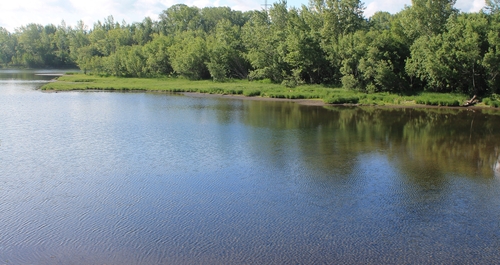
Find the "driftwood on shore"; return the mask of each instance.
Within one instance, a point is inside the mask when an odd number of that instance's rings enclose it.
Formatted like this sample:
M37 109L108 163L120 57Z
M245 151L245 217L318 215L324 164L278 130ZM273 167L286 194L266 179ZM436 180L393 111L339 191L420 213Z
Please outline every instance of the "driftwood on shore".
M478 100L476 95L474 95L470 100L466 101L463 105L465 107L467 107L475 105L477 102L478 104Z

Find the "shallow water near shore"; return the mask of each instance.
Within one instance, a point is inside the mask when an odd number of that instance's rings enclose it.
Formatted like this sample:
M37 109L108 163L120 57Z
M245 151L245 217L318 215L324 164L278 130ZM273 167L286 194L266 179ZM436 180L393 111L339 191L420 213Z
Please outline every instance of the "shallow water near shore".
M445 264L468 263L495 264L500 262L500 168L499 164L500 116L480 110L432 109L407 109L305 106L296 103L201 97L153 93L80 92L44 93L36 89L52 77L36 75L38 71L0 70L0 236L0 264L354 264Z

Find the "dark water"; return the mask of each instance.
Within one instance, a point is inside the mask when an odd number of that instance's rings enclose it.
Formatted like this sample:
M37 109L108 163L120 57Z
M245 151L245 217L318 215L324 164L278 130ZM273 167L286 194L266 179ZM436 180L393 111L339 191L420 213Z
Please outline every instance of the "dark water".
M500 153L500 112L439 109L396 109L321 107L303 106L292 103L250 101L145 93L69 92L61 93L44 93L35 89L51 78L24 71L0 71L0 243L0 264L382 264L499 264L500 258L500 175L495 169Z

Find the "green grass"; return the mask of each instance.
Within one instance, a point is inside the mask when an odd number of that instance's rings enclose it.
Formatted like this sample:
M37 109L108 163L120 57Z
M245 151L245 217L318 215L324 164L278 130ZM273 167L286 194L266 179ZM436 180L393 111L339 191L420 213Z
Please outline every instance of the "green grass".
M280 88L280 85L254 82L250 82L243 80L238 80L220 83L217 83L209 80L195 81L179 78L126 78L108 77L90 76L79 74L67 75L58 78L57 82L52 82L45 85L40 89L45 90L69 91L74 90L106 90L129 91L135 90L142 91L186 92L195 92L217 94L236 94L236 95L248 93L249 96L255 96L260 94L256 91L273 90ZM248 92L250 88L253 92Z
M492 94L491 96L483 99L483 103L488 106L495 107L493 108L498 108L500 105L500 95L496 94Z
M125 78L92 76L81 74L72 74L59 77L57 81L46 84L40 89L45 90L67 91L76 90L103 90L126 91L148 91L171 92L192 92L227 95L241 95L249 97L261 97L291 99L313 99L322 100L327 104L352 104L373 106L409 105L460 106L470 97L466 95L424 92L416 95L408 96L386 93L378 93L368 94L341 88L332 88L319 85L304 85L293 88L289 88L279 84L274 84L267 80L256 81L238 80L231 80L224 82L214 82L210 80L193 81L181 78ZM500 98L494 95L494 97L485 99L484 104L495 107L500 106Z
M419 104L438 106L459 106L463 104L468 98L466 95L456 94L434 93L426 92L419 95L416 99L416 103Z

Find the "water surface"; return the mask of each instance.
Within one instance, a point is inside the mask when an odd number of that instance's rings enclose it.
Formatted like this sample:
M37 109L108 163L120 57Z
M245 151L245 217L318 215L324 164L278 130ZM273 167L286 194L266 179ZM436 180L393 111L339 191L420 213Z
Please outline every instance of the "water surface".
M437 263L441 264L474 263L494 264L500 262L500 174L495 171L499 157L500 115L495 111L435 109L391 109L303 106L289 102L273 102L191 97L171 94L87 92L44 93L36 89L52 77L34 75L35 71L12 71L0 70L0 252L0 263L11 264L316 264L363 263L408 264Z

